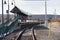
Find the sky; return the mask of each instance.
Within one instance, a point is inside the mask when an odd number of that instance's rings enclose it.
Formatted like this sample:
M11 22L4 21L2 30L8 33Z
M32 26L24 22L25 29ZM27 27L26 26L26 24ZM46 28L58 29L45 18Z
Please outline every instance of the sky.
M41 14L45 14L45 1L44 0L15 0L15 4L20 9L27 13L26 14L28 14L28 15L41 15ZM47 0L47 14L51 14L51 15L54 14L54 15L57 14L60 15L60 0ZM7 6L8 4L4 4L4 14L7 14L6 11L8 8L7 8L8 6ZM12 0L9 0L9 2L10 4L9 5L10 5L10 11L14 7L14 5L11 5L12 2ZM0 14L2 14L1 10L2 10L2 7L1 7L1 0L0 0ZM14 14L10 12L10 14ZM56 13L55 13L55 10L56 10ZM8 1L8 0L6 0L6 1ZM4 0L5 1L5 0ZM8 2L7 2L8 3Z

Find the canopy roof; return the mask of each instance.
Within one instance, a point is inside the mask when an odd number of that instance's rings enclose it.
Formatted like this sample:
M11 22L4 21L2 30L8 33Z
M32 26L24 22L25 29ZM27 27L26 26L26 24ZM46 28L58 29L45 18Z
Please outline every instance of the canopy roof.
M29 16L23 12L17 7L15 6L10 12L14 13L25 16Z

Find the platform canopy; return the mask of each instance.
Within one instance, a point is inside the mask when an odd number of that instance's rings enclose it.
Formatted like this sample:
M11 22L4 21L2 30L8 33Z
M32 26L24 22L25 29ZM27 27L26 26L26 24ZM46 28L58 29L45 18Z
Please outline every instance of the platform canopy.
M21 11L16 5L10 12L15 13L19 15L25 16L29 16L23 12L22 13L22 9Z

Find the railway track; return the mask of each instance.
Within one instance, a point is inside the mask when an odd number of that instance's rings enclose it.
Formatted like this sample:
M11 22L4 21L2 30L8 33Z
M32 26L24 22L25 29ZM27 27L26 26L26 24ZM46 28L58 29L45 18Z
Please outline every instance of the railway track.
M23 36L25 33L29 33L29 31L31 31L31 36L29 36L29 38L27 37L29 39L31 38L31 40L36 40L35 35L34 35L34 28L33 28L35 25L38 25L39 23L25 23L21 25L20 27L16 28L17 30L16 30L1 40L11 40L12 39L12 40L21 40L23 38ZM22 27L22 28L21 28ZM16 37L15 36L16 36ZM25 38L25 37L24 38Z
M29 40L36 40L35 34L34 31L34 26L38 25L40 23L26 23L26 25L24 25L25 27L23 31L21 33L17 39L18 40L24 40L22 39L26 40L24 39ZM24 37L23 37L25 33L26 34L28 34ZM30 33L31 33L31 35L27 35ZM24 24L25 24L25 23L24 22ZM27 38L27 36L28 36L28 37Z
M34 34L34 28L31 28L31 29L24 29L21 33L17 39L17 40L23 40L25 39L28 40L29 39L29 40L36 40L35 34ZM32 34L28 36L29 31ZM26 37L23 36L23 34L27 34ZM28 36L28 37L27 36ZM26 37L27 37L27 38Z

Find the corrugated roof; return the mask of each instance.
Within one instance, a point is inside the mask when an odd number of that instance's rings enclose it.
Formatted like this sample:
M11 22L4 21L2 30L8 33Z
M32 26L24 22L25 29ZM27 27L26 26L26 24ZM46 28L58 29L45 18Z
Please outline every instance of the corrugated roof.
M18 15L29 16L23 12L16 6L9 12L20 14Z

